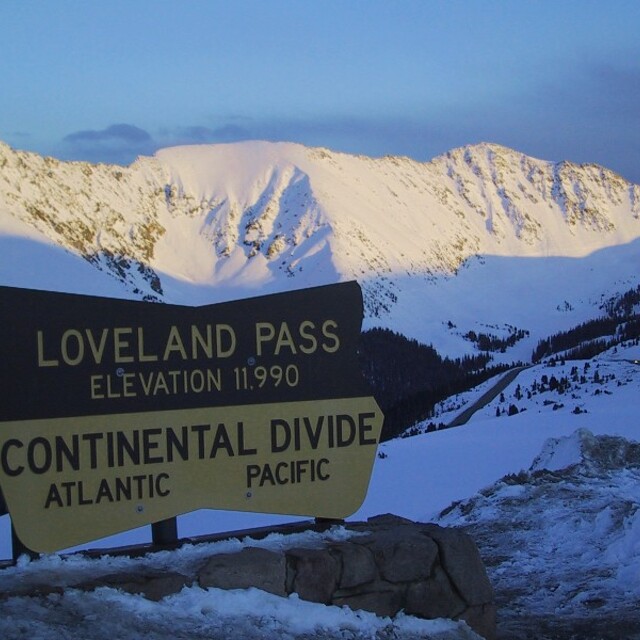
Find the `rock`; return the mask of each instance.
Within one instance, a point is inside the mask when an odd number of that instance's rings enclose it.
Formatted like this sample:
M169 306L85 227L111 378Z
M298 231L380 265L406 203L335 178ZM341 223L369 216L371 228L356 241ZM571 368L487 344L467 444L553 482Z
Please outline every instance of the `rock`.
M431 537L438 545L442 561L442 566L467 604L471 606L485 604L493 601L494 594L476 545L470 537L462 531L454 528L445 528L435 525L423 525L425 533Z
M183 588L192 584L193 580L187 576L176 572L154 571L146 571L142 572L130 573L125 572L106 575L94 580L76 585L75 588L90 591L102 586L112 587L133 594L139 594L152 601L158 601L167 596L178 592Z
M352 543L341 543L332 545L332 549L340 560L341 564L341 572L338 589L348 589L369 583L375 580L377 576L377 569L372 552L367 548L361 545Z
M470 607L458 618L462 620L477 633L484 638L488 640L494 640L496 633L496 607L494 603L485 604Z
M286 577L286 563L284 555L260 548L254 547L247 547L239 552L231 554L221 554L213 556L198 573L198 582L201 587L214 587L224 589L242 589L253 587L281 596L288 595L285 589Z
M432 566L438 554L438 546L434 541L416 531L411 530L406 527L395 527L380 532L372 537L371 541L368 545L372 552L383 579L395 583L427 579L431 572Z
M291 591L297 593L301 599L327 604L331 602L332 596L338 586L340 565L328 549L294 549L286 552L287 562L291 576L287 581Z
M394 525L401 524L415 524L414 521L394 514L387 513L385 514L381 514L368 518L367 523L375 527Z
M456 592L446 574L441 567L436 567L433 575L430 579L413 583L408 587L405 611L409 614L428 619L443 618L457 618L466 611L467 605Z
M496 631L495 608L493 591L475 543L467 534L460 530L443 528L436 525L417 523L387 514L347 527L363 534L352 538L352 544L364 546L372 553L378 572L378 580L360 585L353 589L334 593L334 602L375 612L379 615L394 615L402 610L409 614L429 619L444 618L463 620L473 629L488 639L494 638Z
M376 581L367 585L366 589L353 589L349 591L338 591L333 595L332 604L339 606L347 606L352 609L372 612L379 616L386 616L391 617L395 615L403 608L406 588L383 581Z

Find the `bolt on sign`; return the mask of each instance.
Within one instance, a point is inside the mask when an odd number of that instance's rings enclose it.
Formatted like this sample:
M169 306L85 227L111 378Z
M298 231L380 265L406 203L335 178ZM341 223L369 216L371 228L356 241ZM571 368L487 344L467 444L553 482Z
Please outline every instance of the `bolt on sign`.
M0 409L0 486L19 539L33 551L51 552L201 508L222 509L342 518L356 511L365 497L384 418L362 377L356 356L362 318L362 294L357 282L347 283L200 307L191 307L0 287L0 343L2 398Z

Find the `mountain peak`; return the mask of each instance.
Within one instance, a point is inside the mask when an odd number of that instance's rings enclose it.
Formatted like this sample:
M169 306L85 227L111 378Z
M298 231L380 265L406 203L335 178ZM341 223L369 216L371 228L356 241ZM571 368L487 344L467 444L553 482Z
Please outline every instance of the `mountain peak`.
M464 304L478 314L490 291L505 314L503 322L521 326L527 317L504 297L513 288L497 268L504 261L511 278L537 278L538 294L543 296L544 268L532 275L531 265L551 265L553 261L586 259L607 248L627 245L640 237L640 189L602 167L539 160L500 145L485 142L455 149L426 163L390 156L376 159L281 142L248 141L239 143L175 147L161 150L126 167L61 161L0 146L0 227L4 235L52 243L123 285L123 295L194 304L355 279L363 285L368 324L383 324L429 342L428 332L442 333L442 322L455 324L455 318L467 315ZM571 291L552 286L553 308L589 306L609 285L592 278L578 302ZM15 281L36 288L42 286L36 269L29 278L7 267ZM437 314L415 300L441 300L449 296ZM621 283L636 273L624 267L609 278ZM74 290L73 280L59 285ZM459 346L461 337L448 336ZM522 281L523 291L534 284Z

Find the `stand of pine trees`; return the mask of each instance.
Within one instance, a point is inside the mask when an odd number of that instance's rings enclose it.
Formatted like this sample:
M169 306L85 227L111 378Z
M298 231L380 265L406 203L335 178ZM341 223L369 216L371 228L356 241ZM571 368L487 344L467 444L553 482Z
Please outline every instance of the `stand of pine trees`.
M607 315L581 324L567 331L557 333L539 342L532 354L532 361L536 363L545 358L562 353L562 357L566 359L588 359L622 342L640 338L640 316L634 312L640 302L640 286L624 293L604 303L601 308L606 311Z
M514 346L516 343L529 335L529 331L513 328L513 331L505 338L501 338L492 334L484 333L479 333L475 331L470 331L464 335L464 338L474 343L480 351L489 352L505 352L507 348Z
M381 440L388 440L401 434L417 422L425 420L432 416L435 405L449 396L463 391L510 367L506 366L487 366L491 359L487 353L456 359L442 358L432 346L422 344L387 329L372 329L361 334L359 354L363 374L371 386L374 396L386 416Z

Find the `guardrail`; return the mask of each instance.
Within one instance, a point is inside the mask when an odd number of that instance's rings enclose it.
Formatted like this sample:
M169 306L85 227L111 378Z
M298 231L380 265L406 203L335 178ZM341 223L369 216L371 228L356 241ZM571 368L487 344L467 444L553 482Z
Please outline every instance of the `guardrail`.
M89 558L97 558L105 555L114 556L140 557L155 551L176 549L187 544L198 544L216 542L225 540L250 538L258 540L262 539L273 533L286 534L300 533L309 530L323 532L338 524L344 524L344 520L318 518L274 525L200 535L183 538L177 537L177 525L174 517L166 521L152 525L152 542L106 548L89 549L62 555L81 554ZM25 552L32 557L36 557L40 555L24 548L22 553L15 554L19 548L14 546L14 559L0 560L0 570L15 565L16 559ZM21 544L17 536L11 541Z
M151 543L152 547L165 548L177 545L179 543L177 523L177 518L173 517L162 521L151 524ZM11 527L12 563L15 563L19 557L26 554L32 558L37 558L40 554L30 549L23 544L16 532L12 522ZM6 508L6 504L0 491L0 517L4 516L11 517Z

